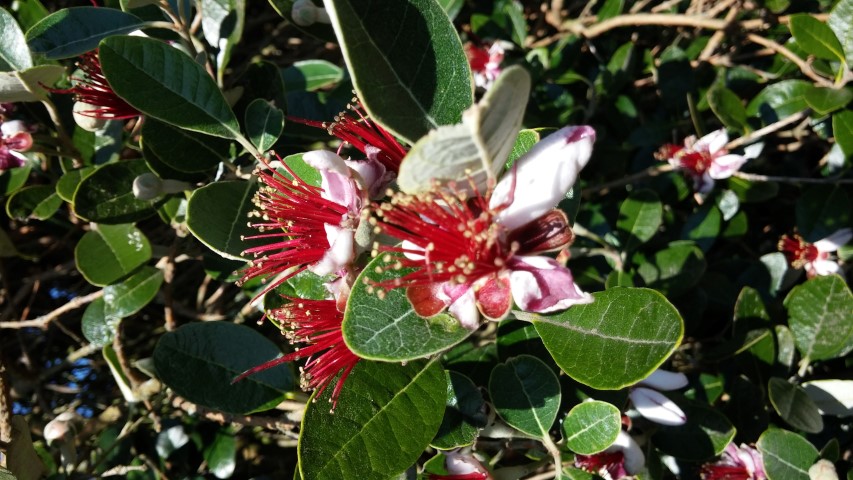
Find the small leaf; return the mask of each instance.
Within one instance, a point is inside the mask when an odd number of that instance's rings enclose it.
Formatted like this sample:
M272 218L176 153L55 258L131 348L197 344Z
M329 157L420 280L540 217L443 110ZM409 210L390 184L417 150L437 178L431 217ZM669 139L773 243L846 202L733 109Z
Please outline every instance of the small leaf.
M387 291L381 296L376 290L376 283L391 281L405 274L407 270L397 270L387 265L385 255L380 255L366 266L354 283L348 302L342 326L343 336L350 349L361 357L374 360L401 361L425 357L449 348L465 339L471 332L461 326L458 321L449 314L443 313L428 319L418 316L406 296L404 287ZM393 265L393 255L389 263Z
M430 130L442 125L456 124L460 121L462 112L473 103L470 68L455 28L446 14L434 0L375 3L352 0L327 0L325 4L359 97L372 117L391 131L413 144Z
M806 92L805 99L808 105L820 115L826 115L844 107L853 99L853 92L848 88L840 88L840 89L820 87L815 86Z
M749 130L749 126L747 122L747 113L739 97L729 89L722 86L718 85L709 89L707 95L708 104L713 112L725 126L732 130L743 131Z
M853 25L850 21L853 16L853 0L840 0L835 5L830 12L827 23L839 40L844 50L848 67L853 66Z
M748 105L747 112L750 116L760 116L765 119L765 123L770 123L804 110L808 107L805 98L805 93L813 87L812 83L802 80L785 80L773 83L763 89Z
M84 336L89 342L96 346L100 347L108 344L112 341L121 318L110 314L103 299L104 298L97 298L88 305L83 314L81 322L81 329Z
M151 172L143 159L135 159L104 165L81 180L74 193L73 204L75 213L80 217L87 220L101 223L114 224L134 222L155 215L157 207L165 201L162 196L151 200L140 200L135 197L132 190L134 180L140 175Z
M720 211L714 204L709 203L702 206L689 216L681 232L681 238L687 240L691 240L705 252L709 251L715 242L720 233L722 225L722 215Z
M7 170L0 174L0 197L4 197L10 195L24 186L29 178L32 168L31 163L26 163L21 167Z
M23 32L13 16L4 8L0 8L0 71L18 71L27 69L33 66L31 55Z
M546 316L519 312L514 312L517 318L533 322L546 347L562 370L579 382L597 389L619 389L636 383L651 374L676 348L683 336L683 322L677 310L659 293L649 289L615 287L605 291L593 293L595 300L592 304L574 306L561 313Z
M249 104L245 114L245 121L246 131L250 140L261 152L268 150L275 144L282 132L284 125L284 113L279 109L274 107L269 101L262 99L256 99Z
M198 63L181 51L160 41L149 38L124 36L115 36L106 39L100 43L99 56L104 74L116 93L139 111L163 121L189 130L225 138L233 139L241 136L236 118L215 82Z
M212 442L205 447L203 454L204 458L207 463L207 467L216 478L223 479L231 478L234 472L236 465L237 442L234 434L223 428L217 432Z
M74 57L95 49L101 40L112 35L119 35L129 33L140 28L143 23L138 17L115 9L103 7L74 7L60 10L43 19L27 31L26 38L32 52L43 55L48 59L53 60Z
M489 383L489 392L497 413L512 427L527 434L540 438L546 438L557 415L561 398L560 384L554 372L543 362L537 358L529 355L521 355L510 359L505 363L496 365L492 372Z
M820 433L823 429L823 422L817 407L803 388L793 384L784 379L774 377L769 380L768 390L769 398L773 407L783 420L796 429L811 433Z
M332 86L340 82L344 77L344 73L342 69L336 65L324 60L305 60L294 62L291 66L281 70L281 75L287 91L313 91Z
M245 249L261 244L258 240L241 240L241 236L257 235L258 231L248 226L250 220L248 214L256 208L252 202L259 185L255 182L237 181L219 181L195 190L189 200L187 208L187 227L197 239L222 256L236 260L244 260L240 256Z
M12 218L20 220L32 219L41 220L47 220L57 211L62 204L62 200L56 193L55 188L49 185L35 185L22 188L11 195L8 199L6 205L6 213Z
M631 193L627 199L621 203L617 227L627 238L625 245L625 250L630 251L647 242L653 237L662 223L663 207L656 193L651 190L638 190Z
M97 167L92 166L66 171L57 182L56 187L57 194L65 201L71 203L73 202L73 196L80 182L87 176L95 171Z
M285 394L296 386L292 369L287 366L279 366L252 375L236 383L230 383L237 375L250 368L261 364L281 354L280 350L269 340L251 328L222 321L212 322L190 323L164 335L158 341L153 354L154 363L159 379L181 396L194 403L226 412L242 414L272 408L284 399Z
M447 383L447 399L443 420L435 437L430 445L443 451L471 445L476 439L480 429L484 428L488 421L483 395L474 383L467 377L457 372L446 371Z
M834 114L832 118L832 126L835 140L847 158L853 157L853 111L848 110Z
M332 389L327 389L324 394L308 405L304 415L298 447L299 472L304 479L320 480L392 478L404 471L418 459L433 438L442 421L446 395L446 383L445 374L438 361L413 361L404 365L363 361L358 363L347 378L334 413L329 413L328 400Z
M817 277L795 287L784 300L784 304L788 311L790 328L794 336L798 349L805 359L811 361L835 358L845 355L853 349L853 325L850 321L850 315L853 310L853 295L843 279L837 275Z
M691 242L674 242L667 248L655 253L653 262L643 262L637 268L637 272L643 279L647 286L661 291L669 297L675 297L691 290L699 281L704 273L707 265L702 251Z
M790 26L791 32L798 44L808 53L822 59L845 62L845 55L841 44L830 27L826 24L807 14L797 14L790 17Z
M808 469L814 464L818 457L818 451L811 443L799 435L789 431L772 428L762 434L756 445L762 455L765 470L768 480L809 480Z
M151 246L143 233L131 224L119 225L110 225L98 224L82 236L75 249L75 257L77 268L87 281L97 286L109 285L126 276L151 258Z
M103 299L107 307L107 313L115 317L124 318L137 312L154 299L159 291L164 279L163 272L155 267L144 266L121 282L105 286Z
M576 453L584 455L591 455L602 451L614 443L621 428L621 415L619 409L609 403L595 400L583 402L573 407L563 422L563 434L568 448Z

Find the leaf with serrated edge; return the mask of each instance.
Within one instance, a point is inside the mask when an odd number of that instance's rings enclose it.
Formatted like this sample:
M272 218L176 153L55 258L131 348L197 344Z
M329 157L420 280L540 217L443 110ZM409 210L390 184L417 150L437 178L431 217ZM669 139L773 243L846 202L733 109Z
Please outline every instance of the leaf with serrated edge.
M397 180L401 190L407 193L416 193L429 190L435 180L442 182L472 179L482 192L488 178L495 178L502 167L512 149L520 128L530 89L530 75L520 67L510 67L504 71L481 101L464 112L462 124L440 127L430 133L415 144L402 162Z

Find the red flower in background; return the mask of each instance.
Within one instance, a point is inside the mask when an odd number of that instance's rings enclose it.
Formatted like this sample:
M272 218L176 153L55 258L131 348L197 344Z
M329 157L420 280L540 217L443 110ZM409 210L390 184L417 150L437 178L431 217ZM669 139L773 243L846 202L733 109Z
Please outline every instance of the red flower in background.
M52 93L73 94L76 102L74 109L74 114L106 120L111 119L119 120L133 118L142 114L117 95L113 90L103 73L97 51L91 51L82 55L77 63L78 68L83 72L83 77L72 77L75 85L68 89L51 89Z

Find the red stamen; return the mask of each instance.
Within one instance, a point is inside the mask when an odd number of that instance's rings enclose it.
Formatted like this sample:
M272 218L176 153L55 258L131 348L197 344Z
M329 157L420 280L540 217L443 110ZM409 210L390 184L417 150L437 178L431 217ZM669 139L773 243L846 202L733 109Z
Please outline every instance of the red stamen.
M83 71L83 78L72 78L78 83L70 89L49 89L52 93L67 94L74 94L75 101L85 103L94 106L92 110L79 111L80 114L103 119L114 119L119 120L133 118L141 115L140 112L116 95L103 73L96 51L91 51L82 55L76 65Z
M820 253L815 246L807 242L799 234L794 234L793 236L783 235L778 243L778 250L783 253L791 266L795 268L801 268L807 264L818 259Z
M747 469L742 466L737 466L714 464L703 466L699 476L704 480L749 480L751 477Z

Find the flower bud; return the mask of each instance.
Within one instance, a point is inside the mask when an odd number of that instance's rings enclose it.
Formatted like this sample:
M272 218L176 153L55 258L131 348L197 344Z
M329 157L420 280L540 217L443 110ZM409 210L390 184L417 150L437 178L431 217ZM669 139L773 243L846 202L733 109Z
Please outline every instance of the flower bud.
M318 7L310 0L297 0L293 5L291 11L291 16L292 20L296 25L306 27L316 23L323 23L327 24L331 23L328 14L324 8Z
M99 107L80 101L74 103L73 110L73 117L78 126L87 131L94 132L103 129L106 124L107 120L103 118L99 118L88 113L97 110Z
M133 195L139 200L150 200L162 195L163 195L163 181L158 177L152 173L144 173L135 178L132 187Z

